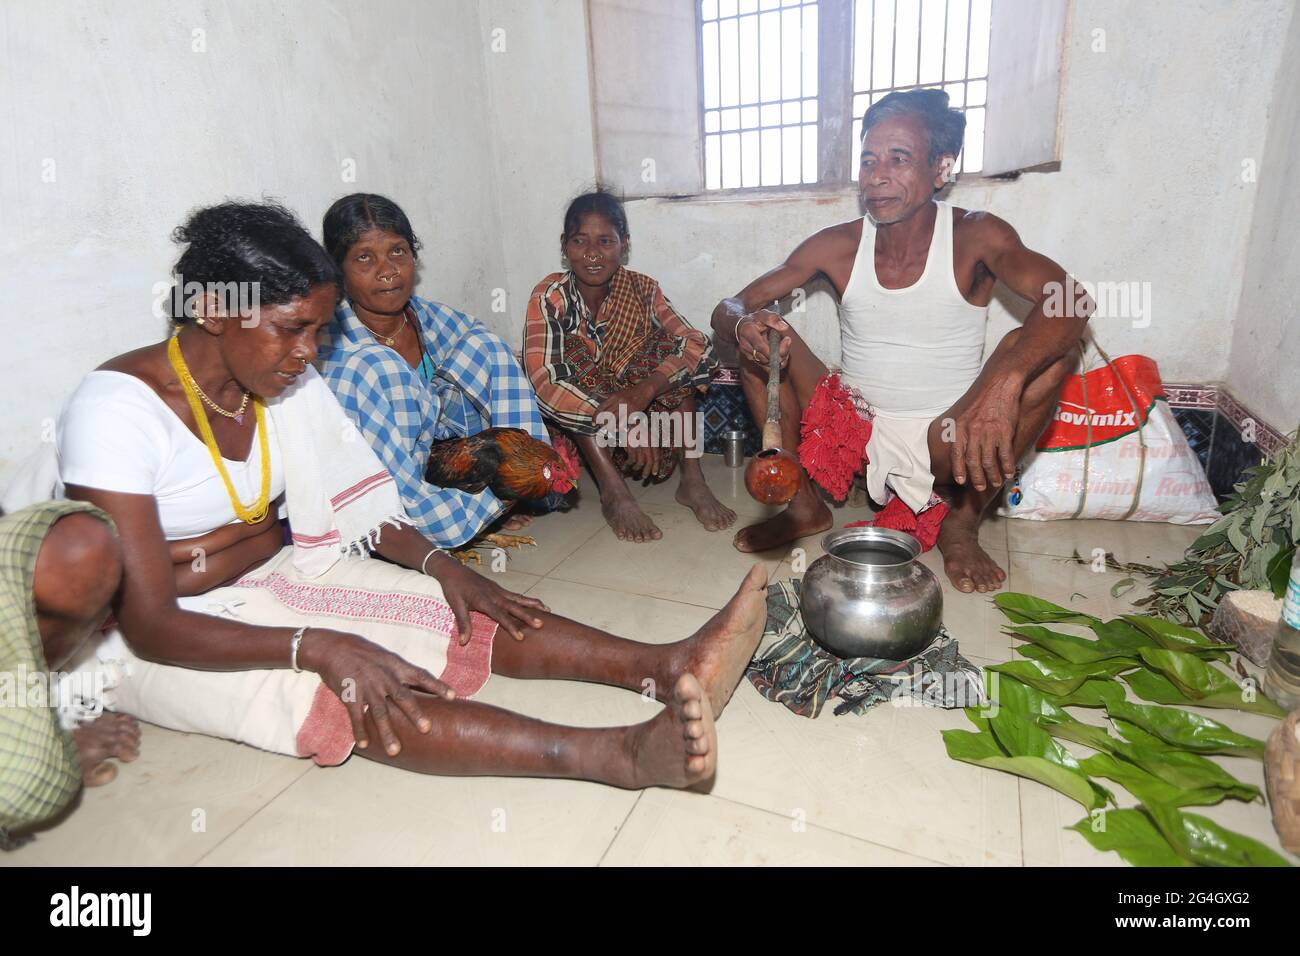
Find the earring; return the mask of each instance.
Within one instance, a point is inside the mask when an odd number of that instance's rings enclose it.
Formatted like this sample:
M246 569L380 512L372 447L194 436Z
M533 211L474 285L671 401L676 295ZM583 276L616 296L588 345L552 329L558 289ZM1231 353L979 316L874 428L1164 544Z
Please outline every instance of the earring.
M200 317L196 319L196 321L199 326L203 326L205 324L205 320L201 317Z

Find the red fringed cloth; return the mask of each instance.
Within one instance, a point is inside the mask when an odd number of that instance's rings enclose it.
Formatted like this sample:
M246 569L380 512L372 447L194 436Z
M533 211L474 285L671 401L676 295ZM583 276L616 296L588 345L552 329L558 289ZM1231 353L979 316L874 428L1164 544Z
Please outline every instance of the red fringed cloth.
M855 477L867 463L866 446L872 431L872 421L869 414L859 409L849 388L842 383L838 374L831 374L819 381L801 421L801 439L798 451L800 462L811 478L839 501L846 497ZM949 506L936 496L932 496L930 504L918 514L912 511L901 498L893 497L872 521L854 522L845 527L874 526L903 531L916 537L924 552L934 547Z
M900 497L893 497L872 521L863 521L851 523L845 527L871 526L903 531L915 537L920 544L923 552L930 550L936 544L941 525L949 509L946 503L933 497L930 504L918 514L912 511Z
M844 500L856 475L866 462L866 445L872 430L871 419L858 409L848 388L843 385L838 374L830 374L818 383L801 421L801 440L797 451L800 462L811 478L824 488L838 501Z

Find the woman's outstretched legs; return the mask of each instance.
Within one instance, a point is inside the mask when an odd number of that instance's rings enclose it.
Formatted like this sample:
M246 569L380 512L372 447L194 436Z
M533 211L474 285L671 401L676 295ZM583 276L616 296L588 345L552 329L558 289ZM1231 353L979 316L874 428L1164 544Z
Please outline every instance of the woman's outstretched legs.
M626 727L591 729L552 724L472 701L452 701L421 695L418 703L433 725L429 733L421 734L407 721L393 723L403 748L396 756L389 755L379 746L356 751L361 755L413 771L441 775L527 776L589 780L627 788L656 786L687 787L710 778L716 769L717 741L713 720L703 689L693 676L685 674L678 679L661 714L643 723ZM380 739L367 714L366 720L372 741Z
M766 569L756 563L731 601L692 636L672 644L652 645L627 640L555 615L542 613L543 627L527 630L522 642L500 635L494 644L493 672L517 678L585 680L651 693L666 705L656 717L637 725L600 729L576 728L548 723L485 704L420 696L420 707L434 724L429 734L421 734L405 720L393 723L403 749L394 757L375 746L357 753L418 772L453 775L543 776L592 780L622 787L689 786L713 775L717 748L713 719L723 711L758 643L766 617ZM380 739L376 728L370 727L371 739Z
M625 639L553 614L538 612L544 627L537 629L527 628L522 642L499 632L494 642L492 672L522 679L567 679L601 683L640 692L649 691L662 702L684 672L694 674L707 695L714 717L720 716L758 644L766 618L766 568L755 563L730 601L689 638L668 644L648 644Z

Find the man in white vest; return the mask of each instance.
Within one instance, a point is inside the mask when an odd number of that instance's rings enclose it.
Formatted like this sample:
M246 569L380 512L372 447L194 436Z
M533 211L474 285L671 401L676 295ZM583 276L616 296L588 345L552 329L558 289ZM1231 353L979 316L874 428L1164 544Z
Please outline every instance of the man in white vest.
M978 543L978 526L987 508L1048 423L1091 310L1090 301L1061 293L1076 288L1058 263L1025 247L1011 225L990 213L957 208L934 198L949 180L963 143L965 118L939 89L892 93L865 112L858 184L864 217L825 228L802 242L785 261L715 307L711 323L718 339L737 342L743 388L756 422L765 419L769 328L780 332L782 444L789 451L798 448L801 416L828 375L827 367L779 315L765 307L822 274L838 293L842 350L841 386L872 425L863 467L869 494L879 504L896 495L917 514L942 501L950 507L937 539L953 586L965 592L997 590L1007 575ZM741 552L764 551L830 528L832 516L805 473L797 496L782 514L740 530L733 541ZM988 305L998 281L1034 304L1022 327L1007 334L986 361L982 356Z

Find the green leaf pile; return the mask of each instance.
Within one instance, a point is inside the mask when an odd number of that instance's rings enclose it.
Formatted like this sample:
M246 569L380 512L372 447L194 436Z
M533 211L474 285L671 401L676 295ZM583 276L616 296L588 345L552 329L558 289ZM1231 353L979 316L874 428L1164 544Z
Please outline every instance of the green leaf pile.
M1145 807L1107 811L1099 818L1100 826L1094 826L1093 819L1083 819L1069 828L1081 834L1097 849L1114 851L1133 866L1292 866L1287 860L1266 846L1248 837L1228 831L1204 817L1163 807Z
M1228 659L1225 649L1191 628L1157 617L1129 614L1108 622L1026 594L1002 593L993 601L1013 623L1006 630L1024 642L1017 648L1025 658L986 668L987 705L965 711L976 731L950 730L942 732L949 757L1040 782L1077 801L1090 815L1072 827L1098 849L1114 851L1132 865L1180 866L1291 865L1268 847L1180 808L1215 805L1225 800L1263 801L1259 788L1237 779L1207 755L1224 755L1263 760L1264 742L1237 732L1212 718L1168 705L1228 708L1281 717L1285 713L1251 687L1244 687L1215 664ZM1137 809L1117 809L1113 795L1098 779L1120 785L1141 804ZM1110 727L1078 720L1066 706L1103 710ZM1096 752L1080 760L1061 744L1062 739L1083 745ZM1070 625L1092 631L1092 638L1060 631L1046 625ZM1124 685L1146 703L1130 702Z
M1048 734L1031 722L1002 707L980 732L952 730L942 732L949 755L957 759L988 768L1000 770L1040 782L1069 796L1089 810L1098 809L1113 801L1113 796L1107 790L1092 782L1075 758Z

